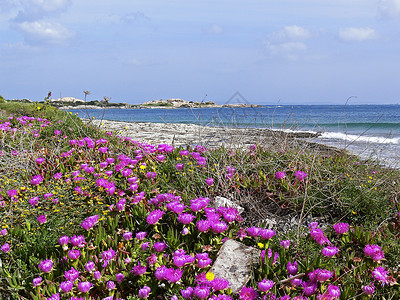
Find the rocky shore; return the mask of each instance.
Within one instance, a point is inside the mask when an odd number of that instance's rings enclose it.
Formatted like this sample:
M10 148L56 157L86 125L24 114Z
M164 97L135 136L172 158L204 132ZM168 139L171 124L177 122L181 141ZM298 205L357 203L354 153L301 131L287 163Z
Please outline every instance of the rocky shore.
M192 124L170 123L128 122L101 120L85 120L107 131L113 131L122 136L128 136L141 142L145 142L151 144L159 144L166 143L174 146L187 145L202 145L213 148L223 146L229 148L241 148L256 144L264 146L279 151L283 151L292 148L299 148L322 152L329 154L341 152L342 150L332 147L310 142L305 140L310 138L317 137L319 134L311 133L289 133L281 131L276 131L267 129L247 128L213 127L203 126Z

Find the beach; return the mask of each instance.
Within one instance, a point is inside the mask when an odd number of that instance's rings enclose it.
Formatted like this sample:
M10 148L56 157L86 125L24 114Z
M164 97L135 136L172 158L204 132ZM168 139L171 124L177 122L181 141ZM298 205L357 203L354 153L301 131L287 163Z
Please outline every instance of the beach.
M214 148L222 146L230 149L248 147L251 145L258 145L279 151L284 151L289 149L298 148L314 151L323 152L327 155L342 152L340 149L317 143L306 141L305 139L316 138L319 134L314 133L300 132L293 132L293 133L275 130L251 128L212 127L193 124L169 123L129 122L102 120L90 120L86 119L85 122L90 123L101 128L106 131L113 131L122 136L130 137L140 142L151 144L169 144L173 146L185 146L202 145L210 148Z

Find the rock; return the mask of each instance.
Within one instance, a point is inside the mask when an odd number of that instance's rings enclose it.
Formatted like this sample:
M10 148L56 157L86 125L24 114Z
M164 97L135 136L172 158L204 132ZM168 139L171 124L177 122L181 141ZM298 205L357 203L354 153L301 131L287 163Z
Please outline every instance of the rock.
M241 214L244 210L244 208L240 206L231 200L230 200L227 198L219 196L216 196L214 199L214 207L217 208L221 206L224 207L232 207L236 208Z
M253 265L257 263L260 259L261 251L255 248L249 247L243 244L233 240L227 240L221 248L215 261L210 271L217 277L219 277L229 281L231 285L230 286L233 292L237 292L243 286L248 282L251 277Z

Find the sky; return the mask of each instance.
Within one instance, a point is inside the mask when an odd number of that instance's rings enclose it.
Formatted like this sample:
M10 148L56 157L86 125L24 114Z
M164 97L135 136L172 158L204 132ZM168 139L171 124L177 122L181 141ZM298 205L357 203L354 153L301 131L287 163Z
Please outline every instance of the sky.
M110 102L123 102L134 104L157 99L180 98L189 101L213 101L221 105L230 101L263 104L346 104L381 104L400 104L400 0L178 0L0 0L0 95L7 99L28 99L42 101L51 90L53 98L64 97L84 98L84 91L89 91L88 101L111 97Z

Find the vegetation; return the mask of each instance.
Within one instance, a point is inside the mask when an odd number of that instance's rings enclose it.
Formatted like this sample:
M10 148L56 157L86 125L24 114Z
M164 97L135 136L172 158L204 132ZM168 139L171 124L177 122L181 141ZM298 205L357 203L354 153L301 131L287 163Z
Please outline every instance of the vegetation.
M0 295L4 299L257 299L367 299L374 295L378 299L396 299L400 297L399 281L400 249L400 217L399 213L400 175L398 170L384 169L374 162L364 162L345 154L325 155L294 148L281 152L254 145L247 149L207 149L201 146L175 148L169 145L151 145L85 124L77 117L46 104L0 103L0 186ZM231 290L227 281L209 271L225 239L233 239L260 250L259 262L254 265L251 280L236 293ZM295 229L266 228L264 219L258 216L267 206L284 213L295 213L299 220ZM234 207L212 207L217 196L227 197L245 209L243 215ZM324 220L321 224L315 222L316 218Z

